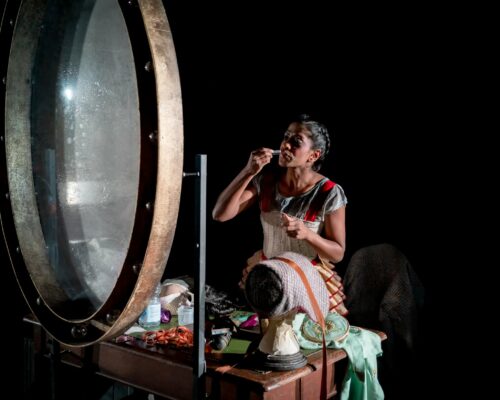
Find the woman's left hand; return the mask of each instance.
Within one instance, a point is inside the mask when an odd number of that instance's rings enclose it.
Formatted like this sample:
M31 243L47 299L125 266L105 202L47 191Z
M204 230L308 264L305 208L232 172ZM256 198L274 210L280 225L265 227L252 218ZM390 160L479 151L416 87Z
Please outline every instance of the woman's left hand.
M281 216L282 221L282 225L286 232L288 236L296 239L303 240L307 238L312 231L304 225L303 221L297 218L292 217L285 213L282 213Z

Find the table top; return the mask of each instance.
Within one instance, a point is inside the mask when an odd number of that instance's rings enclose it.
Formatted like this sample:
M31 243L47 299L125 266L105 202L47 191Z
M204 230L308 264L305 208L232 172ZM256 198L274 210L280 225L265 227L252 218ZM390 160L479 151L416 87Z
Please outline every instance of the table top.
M307 359L307 364L303 367L289 371L263 371L250 366L250 356L245 353L245 347L255 346L260 340L260 336L254 332L240 332L240 335L235 335L233 340L248 343L240 343L233 351L229 345L227 351L206 353L207 374L214 377L220 377L224 375L234 381L240 381L260 387L264 391L270 391L277 387L304 377L321 368L323 362L321 350L302 350ZM154 369L161 368L165 365L175 366L179 370L187 371L192 369L193 361L192 348L179 348L169 345L148 345L143 341L133 337L128 340L119 337L109 341L100 342L92 346L92 363L102 371L104 375L112 376L115 369L123 367L118 360L123 360L122 364L131 363L137 367L138 363L142 365L154 365ZM85 360L90 360L85 354L90 348L71 348L61 345L62 361L78 366ZM327 366L347 357L345 351L337 349L327 349ZM39 325L38 321L29 315L24 320L30 323ZM387 337L383 332L375 331L384 341Z

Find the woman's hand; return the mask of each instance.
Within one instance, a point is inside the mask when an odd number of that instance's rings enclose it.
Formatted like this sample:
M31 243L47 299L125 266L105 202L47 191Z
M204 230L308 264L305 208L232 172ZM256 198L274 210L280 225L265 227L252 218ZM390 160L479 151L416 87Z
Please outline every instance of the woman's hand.
M251 265L247 265L243 270L241 279L238 284L240 288L244 290L247 278L250 271L254 268L255 264Z
M300 240L304 240L308 238L312 231L304 225L303 221L297 218L292 217L285 213L282 213L281 216L282 221L282 225L286 232L288 236Z
M268 148L259 148L259 149L252 151L248 160L246 168L251 174L255 175L259 173L265 165L269 164L273 156L272 149Z

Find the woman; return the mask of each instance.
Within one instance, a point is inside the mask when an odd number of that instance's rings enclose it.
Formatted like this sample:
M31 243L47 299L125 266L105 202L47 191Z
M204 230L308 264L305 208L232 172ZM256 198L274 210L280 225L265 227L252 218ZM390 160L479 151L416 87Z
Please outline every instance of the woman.
M333 267L328 261L336 263L343 259L345 248L345 208L347 200L341 187L317 172L330 147L330 139L325 126L303 114L298 120L291 123L285 133L280 146L279 163L280 168L276 171L263 168L272 161L273 149L261 148L252 152L246 165L228 186L220 195L213 210L213 219L223 222L233 218L259 200L264 238L263 249L250 258L239 286L244 286L247 274L258 261L276 256L286 251L297 252L309 258L325 279L330 293L330 310L334 310L343 315L348 314L343 304L344 296L339 276L332 271Z

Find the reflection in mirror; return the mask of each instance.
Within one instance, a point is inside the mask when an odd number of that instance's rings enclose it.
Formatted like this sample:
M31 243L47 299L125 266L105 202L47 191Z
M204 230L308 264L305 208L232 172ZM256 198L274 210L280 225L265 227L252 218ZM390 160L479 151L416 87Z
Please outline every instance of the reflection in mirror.
M83 0L61 1L53 0L48 2L38 42L32 78L31 117L31 148L36 198L48 261L55 274L57 282L75 307L66 307L67 318L85 318L97 310L109 296L115 285L126 256L132 232L138 192L140 152L140 123L138 94L132 50L124 19L116 0Z

